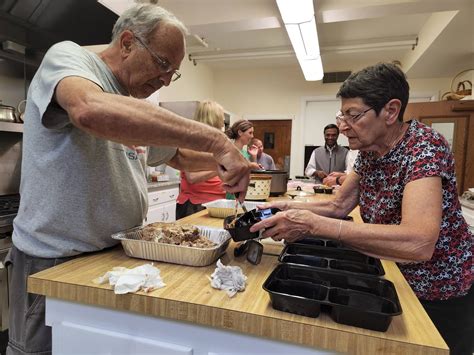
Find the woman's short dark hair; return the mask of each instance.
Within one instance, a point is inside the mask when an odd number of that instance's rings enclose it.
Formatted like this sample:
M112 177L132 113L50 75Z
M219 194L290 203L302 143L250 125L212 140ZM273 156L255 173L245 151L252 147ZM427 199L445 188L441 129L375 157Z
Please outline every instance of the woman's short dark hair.
M365 104L373 108L378 115L385 104L392 99L400 99L401 105L398 120L403 121L404 112L408 102L409 94L409 85L403 72L397 65L390 63L380 63L368 67L350 75L341 86L336 96L342 98L361 98Z
M225 134L231 139L236 139L239 137L238 133L239 129L240 131L244 132L253 127L253 124L247 120L239 120L234 123L230 128L225 131Z

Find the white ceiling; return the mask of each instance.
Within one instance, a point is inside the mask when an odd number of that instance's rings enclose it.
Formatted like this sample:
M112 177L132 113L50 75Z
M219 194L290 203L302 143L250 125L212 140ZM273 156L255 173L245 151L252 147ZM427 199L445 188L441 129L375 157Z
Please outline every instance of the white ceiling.
M365 66L382 61L398 60L410 78L452 77L460 71L474 67L474 0L314 0L318 34L321 49L324 72L334 71L357 70ZM159 0L159 4L172 12L186 24L191 33L187 41L187 51L190 57L196 59L197 66L201 60L213 68L261 67L298 65L285 29L282 23L275 0ZM133 4L134 0L98 0L120 14L124 9ZM196 38L202 38L206 46Z

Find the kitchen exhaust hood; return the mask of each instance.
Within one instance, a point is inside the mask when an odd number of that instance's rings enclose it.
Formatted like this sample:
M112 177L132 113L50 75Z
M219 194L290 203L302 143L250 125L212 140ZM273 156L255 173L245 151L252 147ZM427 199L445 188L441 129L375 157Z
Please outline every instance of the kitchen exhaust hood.
M70 40L82 45L93 45L110 43L112 28L118 16L96 0L2 0L0 4L0 45L5 42L10 44L14 43L25 48L25 55L5 50L4 46L0 46L0 58L15 60L30 65L38 65L42 57L49 47L55 43L65 40Z

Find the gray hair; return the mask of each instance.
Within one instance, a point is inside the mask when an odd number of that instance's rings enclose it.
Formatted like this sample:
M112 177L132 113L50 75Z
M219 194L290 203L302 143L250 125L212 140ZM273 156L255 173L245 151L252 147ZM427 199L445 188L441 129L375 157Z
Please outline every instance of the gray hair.
M180 30L184 36L188 34L188 31L185 25L170 12L163 8L154 4L137 4L123 12L121 16L117 20L112 31L112 42L116 41L124 30L131 30L137 37L147 40L150 35L160 23L165 23L174 26Z

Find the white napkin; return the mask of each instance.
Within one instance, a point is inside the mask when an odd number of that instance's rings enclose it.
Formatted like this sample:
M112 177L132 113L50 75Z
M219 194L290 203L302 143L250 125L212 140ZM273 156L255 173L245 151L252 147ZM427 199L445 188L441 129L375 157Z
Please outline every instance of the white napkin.
M241 268L237 266L227 266L223 264L219 258L216 264L217 266L215 270L210 279L212 287L217 289L226 290L229 297L233 297L238 291L245 291L247 277L243 273Z
M110 285L114 286L114 290L115 294L124 294L130 292L134 292L141 290L145 292L149 292L164 287L165 285L160 275L160 270L151 264L145 264L131 269L123 267L115 267L110 271L109 271L102 276L92 281L97 284L102 284L108 281Z

